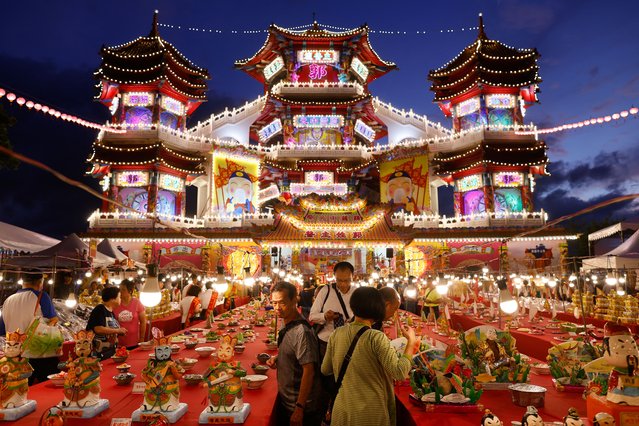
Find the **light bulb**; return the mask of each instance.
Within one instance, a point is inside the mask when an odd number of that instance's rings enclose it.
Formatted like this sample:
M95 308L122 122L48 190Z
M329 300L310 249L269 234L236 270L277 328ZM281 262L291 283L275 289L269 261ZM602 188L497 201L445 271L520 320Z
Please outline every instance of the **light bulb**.
M85 277L90 278L92 275L93 274L89 271L88 270L85 274Z
M572 274L571 276L570 274L569 281L576 281L577 279L576 275Z
M555 288L557 284L557 282L554 278L547 281L549 282L547 283L550 288Z
M22 278L21 277L18 281L19 286L20 285L23 285L24 282Z
M143 275L144 271L143 273L143 270L139 269L137 272L138 275Z
M619 296L623 296L625 295L625 291L623 289L619 289L618 288L617 293Z
M146 281L144 286L140 294L140 302L146 307L153 307L159 304L162 298L157 277L150 277Z
M280 278L281 277L283 278L286 274L287 273L283 270L280 270L278 274Z
M440 284L436 285L436 291L441 295L446 295L448 292L448 286L445 284Z
M410 288L412 289L407 289L405 294L406 298L411 299L415 299L417 295L417 291L418 290Z
M371 275L371 279L372 278L375 280L379 279L379 273L375 272L374 271Z
M605 279L605 283L610 286L615 285L617 284L617 280L615 277L611 276L607 276Z
M172 277L171 275L171 281L174 282L178 279L177 278L174 274Z
M82 280L80 279L79 278L76 282L77 285L81 285L82 284Z
M570 288L574 288L575 284L571 281L572 282L568 282L570 283L568 284Z
M65 306L71 309L75 307L77 304L77 302L75 296L73 292L71 292L68 297L65 301Z
M3 276L4 275L0 274L0 282L3 280Z
M54 283L53 279L50 279L46 282L50 285L53 285Z
M620 277L618 280L618 281L620 284L624 284L626 281L625 277Z
M504 301L500 303L500 309L506 314L511 314L515 312L518 308L518 304L516 300L512 299L510 300Z

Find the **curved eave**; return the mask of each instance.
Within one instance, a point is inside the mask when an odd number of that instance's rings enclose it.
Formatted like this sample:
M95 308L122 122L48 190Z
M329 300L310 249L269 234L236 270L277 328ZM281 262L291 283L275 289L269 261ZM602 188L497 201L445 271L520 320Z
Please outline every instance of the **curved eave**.
M368 99L372 99L372 94L364 94L352 99L347 101L337 102L305 102L296 100L294 101L288 99L272 93L268 93L268 99L283 103L292 107L298 106L299 107L306 107L310 106L323 107L336 107L340 108L349 106L353 106L359 103Z

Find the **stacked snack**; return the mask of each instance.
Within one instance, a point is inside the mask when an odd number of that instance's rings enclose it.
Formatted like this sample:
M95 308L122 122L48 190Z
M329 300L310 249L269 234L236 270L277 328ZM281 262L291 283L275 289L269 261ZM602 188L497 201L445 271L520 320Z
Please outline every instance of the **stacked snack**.
M595 307L593 301L592 293L588 292L582 295L583 307L586 312L586 316L592 315L596 316L595 311ZM573 312L576 308L583 316L582 310L582 306L576 293L573 297L572 308L573 306Z
M620 319L622 323L629 324L637 324L637 318L639 315L639 300L633 296L627 295L624 298L624 305L625 309L623 314Z
M603 295L596 296L596 301L594 313L594 317L598 319L604 319L605 316L608 315L609 302L607 296Z
M159 304L151 308L147 307L146 310L147 315L151 315L155 319L164 317L170 314L172 311L170 295L170 290L166 289L161 290L162 295L161 300Z
M625 309L625 307L623 299L615 294L611 293L608 296L608 310L606 315L604 315L604 320L609 321L617 321L618 318L622 317Z

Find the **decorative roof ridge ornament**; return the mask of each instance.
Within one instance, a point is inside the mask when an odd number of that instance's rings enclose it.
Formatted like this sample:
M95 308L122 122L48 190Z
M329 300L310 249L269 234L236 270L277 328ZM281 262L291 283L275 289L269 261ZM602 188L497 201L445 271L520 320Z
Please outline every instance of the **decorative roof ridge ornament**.
M158 18L159 10L155 9L154 12L152 23L152 27L148 37L159 37L158 22Z
M479 23L478 30L479 28L478 35L478 40L487 40L488 38L485 32L485 30L483 20L483 13L480 12L478 16L479 18Z

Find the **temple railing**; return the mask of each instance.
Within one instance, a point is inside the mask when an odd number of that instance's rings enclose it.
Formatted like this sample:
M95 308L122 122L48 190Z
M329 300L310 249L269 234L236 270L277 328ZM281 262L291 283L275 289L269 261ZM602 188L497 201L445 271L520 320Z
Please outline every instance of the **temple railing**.
M540 226L545 224L547 220L547 213L542 210L538 212L518 212L498 213L490 212L472 215L454 216L450 217L424 214L418 215L401 212L395 213L391 216L391 220L394 226L398 226L407 227L411 226L415 229L459 228L470 228L493 227L499 228L510 227L521 227Z
M93 229L98 228L165 228L169 226L167 225L192 229L195 228L238 228L256 226L267 226L274 224L274 215L271 213L245 213L241 215L211 215L200 218L192 217L157 214L145 214L125 211L103 212L96 210L88 219L89 227Z

